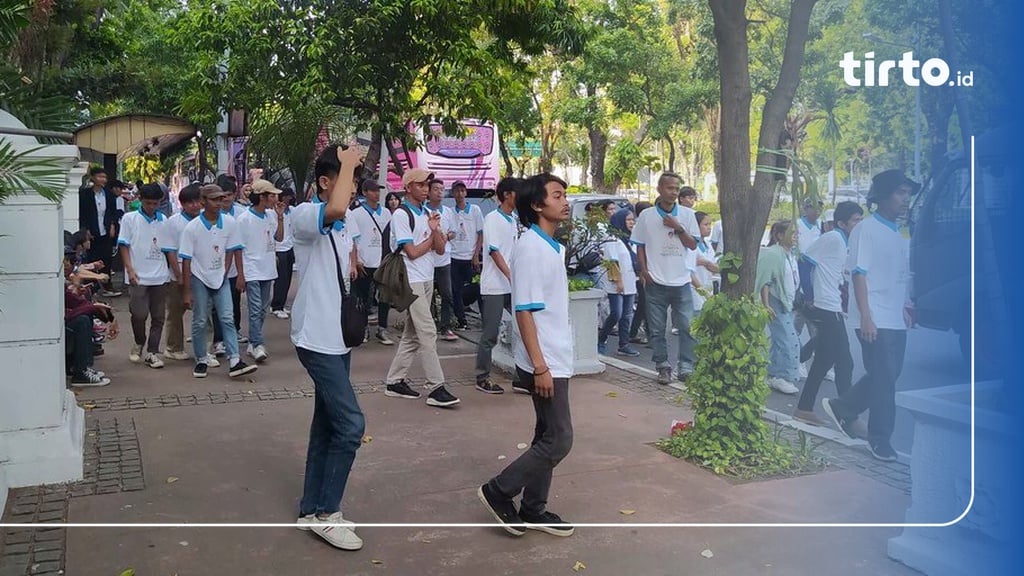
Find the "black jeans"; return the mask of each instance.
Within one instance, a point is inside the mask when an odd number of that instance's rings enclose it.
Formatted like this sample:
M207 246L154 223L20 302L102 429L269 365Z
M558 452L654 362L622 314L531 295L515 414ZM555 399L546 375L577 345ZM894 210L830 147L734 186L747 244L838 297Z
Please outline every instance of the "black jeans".
M820 385L829 369L835 367L835 382L839 396L846 395L851 387L853 364L843 313L831 312L810 306L804 309L805 316L813 325L816 333L814 359L805 382L798 404L800 410L813 411Z
M366 275L357 277L353 283L353 292L356 297L367 304L367 309L369 309L369 304L373 301L374 291L376 288L376 284L373 278L377 268L365 268ZM388 318L390 307L387 303L383 302L377 299L377 326L382 329L386 329L388 325Z
M862 350L862 359L866 373L847 393L832 401L833 410L839 418L852 420L866 410L870 409L868 425L868 439L871 443L888 442L894 429L895 417L895 385L902 370L906 345L906 330L878 329L876 339L868 344L858 330L858 336Z
M83 314L69 319L65 323L67 340L66 345L66 351L71 360L71 373L73 377L84 378L86 370L92 366L95 348L93 342L93 319L91 315Z
M284 309L291 285L293 272L293 266L295 262L294 249L276 253L277 278L274 282L273 294L271 302L271 311L279 311Z
M90 243L90 248L87 253L87 262L102 261L104 265L104 269L98 272L110 275L113 271L112 265L113 261L113 250L116 239L107 235L94 237ZM112 282L108 280L106 283L103 283L103 288L107 290L113 290Z
M534 374L517 368L518 377L523 387L531 391L536 417L535 432L530 448L489 482L490 487L498 494L507 498L513 498L522 492L521 511L531 515L537 515L545 512L554 468L569 454L573 443L573 430L569 400L569 378L553 378L554 394L552 398L542 398L534 393Z
M441 331L452 329L453 303L452 283L451 274L451 265L435 267L434 272L434 286L440 295L441 305L439 317Z
M472 281L475 271L471 261L469 260L457 260L453 259L451 265L451 280L454 316L460 325L466 325L465 309L463 299L463 288Z
M644 284L638 280L637 283L637 293L635 314L633 317L629 334L630 339L636 337L642 324L646 326L646 297Z

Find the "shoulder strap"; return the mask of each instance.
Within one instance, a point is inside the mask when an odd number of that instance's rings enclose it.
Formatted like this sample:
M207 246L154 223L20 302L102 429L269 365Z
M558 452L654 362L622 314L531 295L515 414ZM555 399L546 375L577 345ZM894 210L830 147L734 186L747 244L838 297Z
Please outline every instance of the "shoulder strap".
M365 203L361 203L362 206L370 216L371 220L374 224L383 239L384 234L382 230L377 222L373 212L371 211Z
M332 247L338 282L341 294L343 298L347 296L344 284L344 280L342 271L340 267L339 255L333 233L333 227L327 234Z

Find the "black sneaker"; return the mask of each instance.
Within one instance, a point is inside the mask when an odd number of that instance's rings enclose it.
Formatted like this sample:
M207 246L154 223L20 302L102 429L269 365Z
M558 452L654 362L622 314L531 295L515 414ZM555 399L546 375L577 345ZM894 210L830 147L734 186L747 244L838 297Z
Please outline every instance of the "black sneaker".
M392 384L387 384L385 392L385 396L410 399L418 399L422 395L417 391L413 390L406 382L405 380L401 380Z
M254 372L259 368L255 365L248 365L240 360L230 367L229 374L230 378L235 378Z
M442 407L451 407L460 403L459 399L448 392L445 386L441 385L429 394L427 400L427 404L431 406Z
M562 519L556 514L549 511L536 515L521 511L520 516L527 529L538 530L557 536L566 537L573 535L574 531L574 526Z
M857 437L851 426L852 422L838 414L834 410L832 406L833 399L827 398L822 398L822 406L825 412L836 426L840 430L848 437L855 440Z
M672 377L672 371L670 367L661 367L657 369L658 374L657 377L657 382L662 385L667 385L671 383Z
M897 454L888 441L880 441L878 442L869 443L870 452L875 459L885 462L894 462L898 460Z
M527 395L532 395L531 391L523 385L520 381L517 380L512 382L512 389L514 393L522 394Z
M495 384L488 379L486 379L477 382L475 386L477 390L489 394L504 394L504 389L499 385Z
M200 362L195 365L192 375L196 378L206 378L208 374L208 365L204 362Z
M480 500L505 531L515 536L521 536L526 533L522 525L523 523L516 510L513 500L509 498L504 498L497 494L486 484L478 488L477 495Z

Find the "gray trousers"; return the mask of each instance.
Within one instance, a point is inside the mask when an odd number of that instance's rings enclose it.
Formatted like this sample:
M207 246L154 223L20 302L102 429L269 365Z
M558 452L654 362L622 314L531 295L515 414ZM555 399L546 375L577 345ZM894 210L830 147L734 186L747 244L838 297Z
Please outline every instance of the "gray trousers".
M132 330L135 344L141 346L146 344L146 351L155 354L159 353L166 311L166 292L167 284L156 286L129 286L130 301L129 307ZM150 324L147 344L146 327L147 319L151 320Z
M497 493L507 498L513 498L522 492L521 511L533 515L542 514L546 508L554 468L569 454L573 443L573 431L569 400L569 378L554 378L554 394L552 398L542 398L534 393L534 374L517 368L517 373L523 387L531 391L536 417L535 432L530 448L509 465L488 484Z
M480 301L482 328L482 334L478 345L476 361L476 378L477 382L485 380L489 377L492 367L492 350L497 343L502 317L502 309L511 311L511 294L501 295L480 295Z

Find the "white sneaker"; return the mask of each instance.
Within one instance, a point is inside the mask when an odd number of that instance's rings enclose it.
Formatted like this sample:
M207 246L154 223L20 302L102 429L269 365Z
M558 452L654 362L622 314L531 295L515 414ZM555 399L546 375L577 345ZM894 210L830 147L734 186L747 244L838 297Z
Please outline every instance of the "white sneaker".
M245 336L238 334L237 340L239 344L245 344L249 342L249 339Z
M255 347L253 356L256 361L261 363L267 360L269 356L266 350L264 345L260 344Z
M94 374L98 376L99 378L103 378L106 376L105 373L106 372L95 370L92 368L87 368L86 371L87 374Z
M798 363L798 370L799 378L806 379L808 375L810 363L814 360L811 360L806 363Z
M674 335L679 335L679 329L677 328L672 328L671 330L671 334Z
M289 319L290 316L288 312L282 309L283 310L276 310L271 313L276 317L280 319Z
M136 344L132 344L130 349L129 358L130 362L134 363L138 363L142 362L142 352L143 346Z
M346 525L352 522L345 521L342 517L341 512L337 512L324 519L318 518L314 519L310 529L316 534L333 546L339 549L353 551L361 549L363 545L363 541L359 538L351 527Z
M768 383L769 387L782 393L791 395L799 393L799 388L794 384L782 378L774 377L776 378L769 378Z
M216 342L213 346L213 356L220 357L224 356L226 353L226 348L223 342Z
M166 350L163 354L164 358L171 360L177 360L182 361L191 359L188 353L184 351L176 351Z
M252 344L248 344L246 348L246 354L250 357L255 357L255 348Z
M151 368L156 369L163 368L164 364L158 355L151 353L147 353L144 360L144 363Z
M205 362L209 368L215 368L220 367L221 363L216 358L213 354L210 354L206 357Z
M824 378L826 380L834 382L835 380L835 374L834 367L827 372Z

